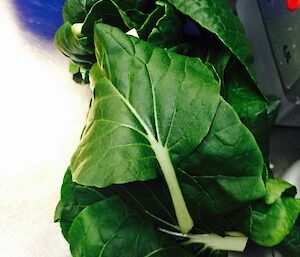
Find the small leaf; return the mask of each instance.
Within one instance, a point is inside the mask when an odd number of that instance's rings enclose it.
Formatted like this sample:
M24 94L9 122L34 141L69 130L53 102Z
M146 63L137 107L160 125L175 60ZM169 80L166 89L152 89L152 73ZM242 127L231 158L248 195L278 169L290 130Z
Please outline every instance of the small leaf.
M93 35L94 24L99 21L109 24L118 28L125 32L133 28L132 24L126 13L116 4L112 1L108 0L102 0L94 4L85 18L82 29L82 32L85 36L92 37Z
M184 21L183 23L183 18L177 11L174 7L166 3L162 2L157 2L156 4L164 8L164 14L156 23L148 37L147 41L151 43L156 46L167 48L169 48L176 45L182 41L183 31Z
M292 228L300 212L300 200L289 197L283 197L278 199L271 205L267 205L262 201L254 202L247 207L232 214L228 217L232 223L234 227L246 235L257 244L270 247L279 244L288 234Z
M297 191L296 187L283 180L279 179L268 179L266 182L266 189L267 193L265 199L266 204L272 204L283 195L284 196L288 196L293 197L296 195Z
M89 67L96 62L93 45L87 37L78 37L73 34L71 23L67 22L60 27L56 33L54 41L57 48L63 53L71 59L72 61L81 66L85 66Z

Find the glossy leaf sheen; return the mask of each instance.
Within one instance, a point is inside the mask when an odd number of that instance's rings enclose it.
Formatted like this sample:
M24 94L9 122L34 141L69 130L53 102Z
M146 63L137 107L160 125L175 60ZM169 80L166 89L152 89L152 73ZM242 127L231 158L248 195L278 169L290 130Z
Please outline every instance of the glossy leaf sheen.
M127 206L118 197L114 197L103 200L88 207L82 211L74 221L69 232L69 240L73 257L120 257L131 257L135 256L142 257L148 257L152 256L159 257L165 257L169 256L180 257L190 257L194 256L181 248L177 243L172 241L162 234L149 222L142 217L135 211Z
M168 150L172 161L175 163L195 149L208 132L219 102L219 84L214 80L212 72L197 58L184 57L153 46L135 38L126 36L119 30L103 24L96 24L95 29L95 42L98 66L94 66L91 72L91 82L95 90L95 96L89 114L88 121L79 146L72 159L71 167L74 180L82 184L104 187L116 183L124 183L137 180L148 180L156 177L156 157L149 142L149 135Z

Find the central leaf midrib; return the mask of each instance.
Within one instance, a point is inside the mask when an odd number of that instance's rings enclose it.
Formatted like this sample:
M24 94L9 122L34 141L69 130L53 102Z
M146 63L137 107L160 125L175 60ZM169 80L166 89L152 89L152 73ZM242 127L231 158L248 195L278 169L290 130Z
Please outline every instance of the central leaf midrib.
M151 130L135 109L131 104L123 95L113 84L111 80L107 80L109 81L109 84L118 95L122 101L123 101L130 111L138 121L145 131L146 133L146 138L152 146L151 142L154 140L157 142L158 142L155 137L156 136L152 134Z
M111 80L108 80L110 85L127 107L130 111L135 117L144 129L146 133L146 138L149 142L151 146L163 174L166 182L169 189L178 223L180 228L183 233L187 233L193 226L193 221L190 215L182 193L181 189L179 185L174 166L173 165L169 151L161 142L156 139L151 130L135 109L131 104L124 96L114 85Z

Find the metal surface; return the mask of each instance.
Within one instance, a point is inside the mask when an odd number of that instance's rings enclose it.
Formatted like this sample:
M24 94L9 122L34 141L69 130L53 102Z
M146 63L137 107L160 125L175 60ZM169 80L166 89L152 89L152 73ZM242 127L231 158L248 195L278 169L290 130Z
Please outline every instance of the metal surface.
M0 32L2 36L0 41L1 53L1 67L2 77L0 101L0 115L2 122L0 129L1 150L0 184L0 257L70 257L68 246L61 234L58 224L53 224L53 215L56 204L59 198L59 193L64 171L77 144L85 119L90 97L88 88L76 85L68 73L68 64L66 58L55 50L52 41L54 32L59 24L62 0L45 4L35 0L13 1L0 1ZM276 174L285 177L299 186L300 163L296 161L300 158L300 129L283 128L279 127L273 130L271 144L271 158ZM272 256L270 249L259 248L249 245L246 253L239 255L245 257Z
M286 7L284 0L274 1L276 0L258 0L256 1L250 0L237 1L237 10L246 31L246 33L252 44L252 48L255 56L254 63L257 73L257 77L259 86L264 93L268 95L276 95L280 97L282 101L280 112L277 120L277 124L291 126L300 126L300 106L296 104L300 95L300 86L299 82L300 74L300 60L299 56L300 46L300 33L299 29L300 17L300 9L294 12L289 12Z
M286 1L269 1L261 0L258 1L267 34L272 51L286 97L293 103L300 104L300 11L289 11L286 6Z

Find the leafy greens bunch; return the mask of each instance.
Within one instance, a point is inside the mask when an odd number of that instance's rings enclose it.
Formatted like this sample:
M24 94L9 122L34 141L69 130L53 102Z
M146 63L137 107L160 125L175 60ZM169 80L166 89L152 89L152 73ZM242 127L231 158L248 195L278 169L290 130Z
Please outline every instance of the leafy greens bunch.
M64 7L64 23L56 33L55 44L71 60L70 69L75 81L90 84L93 95L87 120L80 143L73 156L61 189L61 199L56 209L55 220L60 222L64 236L70 245L72 255L77 257L112 256L133 257L158 257L227 256L229 251L243 251L248 239L259 245L271 247L276 245L283 252L289 252L289 257L298 256L299 250L293 242L299 241L299 229L295 225L300 209L300 201L294 198L296 191L295 187L284 181L274 178L268 168L268 134L279 105L278 99L264 97L256 86L250 49L239 20L225 0L172 0L162 1L140 0L66 0Z

